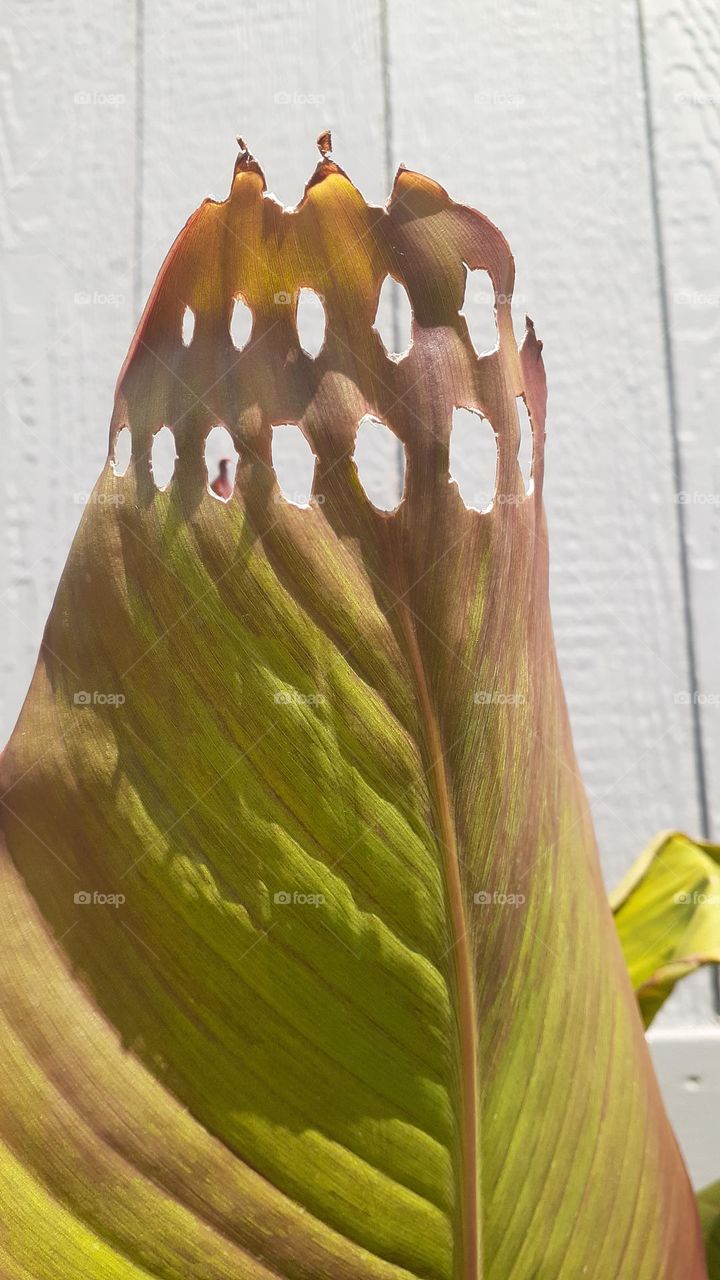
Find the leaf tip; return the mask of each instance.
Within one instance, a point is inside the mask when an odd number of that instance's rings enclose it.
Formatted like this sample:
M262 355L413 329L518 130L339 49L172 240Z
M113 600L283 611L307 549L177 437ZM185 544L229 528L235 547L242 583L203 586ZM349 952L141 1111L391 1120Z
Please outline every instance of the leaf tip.
M332 151L332 139L330 130L325 130L318 136L316 144L323 160L327 159Z
M320 133L315 141L321 158L306 185L303 197L304 200L310 189L318 184L331 175L339 175L350 181L346 172L332 158L331 154L333 149L331 130L327 129Z
M239 148L239 152L235 162L233 177L233 181L240 173L253 172L259 175L262 179L264 187L265 181L265 176L258 162L250 151L244 139L240 135L236 135L236 140Z
M526 312L525 317L525 333L524 342L528 343L528 347L533 353L536 360L539 360L543 349L543 342L537 338L534 322Z

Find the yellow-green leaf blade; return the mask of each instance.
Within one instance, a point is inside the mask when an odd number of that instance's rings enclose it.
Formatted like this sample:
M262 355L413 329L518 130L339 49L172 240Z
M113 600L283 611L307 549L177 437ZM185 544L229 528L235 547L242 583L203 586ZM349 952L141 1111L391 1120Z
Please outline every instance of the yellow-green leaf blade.
M611 896L611 903L620 940L646 1026L650 1023L679 980L706 964L720 963L720 846L694 839L680 832L666 832L659 835L646 849Z
M498 230L423 176L401 171L387 210L370 209L337 165L323 161L298 210L283 210L266 195L258 166L243 152L227 202L205 202L176 241L153 292L119 382L111 435L129 426L134 460L123 478L107 464L88 505L54 604L35 677L4 764L7 893L15 923L6 955L0 1070L13 1084L13 1105L1 1117L0 1140L79 1228L72 1248L58 1254L58 1280L92 1269L94 1245L161 1280L319 1280L659 1280L704 1280L701 1242L691 1190L663 1110L600 876L587 803L577 771L552 642L542 490L545 382L540 347L530 324L519 353L509 317L514 264ZM454 405L485 413L498 436L498 501L486 516L465 508L447 469ZM382 418L407 452L406 492L396 513L381 515L363 493L352 456L356 426L367 412ZM272 464L273 429L294 421L316 457L312 504L302 510L282 498ZM414 310L413 346L393 362L372 326L379 289L388 271L404 281ZM499 348L478 359L460 313L468 268L489 270L496 296ZM202 457L205 434L218 421L230 429L240 454L236 487L227 505L209 493ZM298 343L295 302L303 286L322 294L328 322L323 348L312 361ZM154 434L171 424L179 456L171 484L158 492L148 461ZM525 396L534 425L533 491L526 495L518 463L517 396ZM228 320L239 295L253 311L253 336L241 353L232 345ZM4 1248L9 1270L37 1267L16 1230ZM14 1225L25 1220L23 1184L9 1198ZM196 316L192 339L182 339L185 308Z
M720 1280L720 1180L703 1189L698 1195L698 1204L707 1256L708 1274L709 1280Z

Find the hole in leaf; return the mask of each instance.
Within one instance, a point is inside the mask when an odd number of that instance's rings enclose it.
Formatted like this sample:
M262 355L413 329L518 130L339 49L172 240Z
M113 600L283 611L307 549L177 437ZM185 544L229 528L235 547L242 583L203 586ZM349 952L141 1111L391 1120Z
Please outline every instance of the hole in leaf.
M479 511L487 510L492 504L496 486L498 455L496 436L490 422L479 413L465 408L454 408L450 445L450 475L456 482L466 506Z
M184 346L188 347L191 343L193 338L195 326L195 314L189 306L186 306L183 313L182 322L182 339Z
M230 322L230 333L233 344L238 351L243 350L249 340L253 323L253 313L242 298L238 297L234 299Z
M151 460L153 479L158 489L162 490L166 488L172 477L176 459L176 453L175 440L172 432L167 426L163 426L153 437Z
M487 354L496 349L499 341L494 311L494 292L491 279L487 271L481 269L473 270L468 269L463 305L460 313L466 320L471 341L478 356Z
M531 422L524 398L522 396L517 398L517 404L520 426L520 441L518 457L518 461L522 475L525 489L528 493L532 491L532 479L533 439Z
M382 421L371 415L365 415L359 423L354 452L354 458L362 486L367 496L376 508L383 511L394 511L401 500L404 480L405 456L402 444Z
M376 315L374 323L388 355L398 359L407 353L411 344L412 336L412 309L406 289L390 276L386 276L381 287Z
M297 424L281 424L273 428L272 437L272 460L280 490L287 501L297 506L304 507L308 506L310 501L315 464L315 456Z
M113 469L116 476L123 476L126 472L130 462L132 447L132 439L130 429L124 426L118 434L115 440L113 452Z
M320 296L311 289L303 288L299 294L296 320L299 339L302 346L306 353L312 357L316 357L321 349L325 339L326 316Z
M219 425L212 428L208 434L205 444L205 457L210 491L219 499L226 501L232 496L237 462L237 453L231 435L225 427Z

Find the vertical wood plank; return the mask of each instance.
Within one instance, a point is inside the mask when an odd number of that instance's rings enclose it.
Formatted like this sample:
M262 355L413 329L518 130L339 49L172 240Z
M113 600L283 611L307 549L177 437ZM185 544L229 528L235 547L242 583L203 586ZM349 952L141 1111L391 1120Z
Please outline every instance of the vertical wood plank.
M2 632L0 739L4 742L14 723L32 673L47 613L83 506L105 458L114 384L133 327L129 273L132 257L132 210L135 175L134 110L135 41L134 10L120 0L108 0L88 14L67 0L45 0L29 5L11 0L4 11L0 41L3 51L3 157L7 168L0 201L4 257L0 291L0 323L4 356L0 378L3 416L0 539L5 551L0 572L0 625Z
M688 658L679 557L671 424L663 365L663 338L636 16L631 0L585 7L561 0L542 6L519 0L451 1L440 9L429 0L397 0L388 9L395 161L433 173L458 198L484 210L507 234L518 265L514 315L520 331L524 310L532 314L544 343L550 390L546 490L551 546L552 596L556 634L580 766L591 796L606 876L613 883L658 828L677 824L697 833L700 820L691 713L675 696L688 685ZM707 1009L707 983L694 996L699 1014ZM483 292L483 284L471 278L468 291Z
M707 1138L720 1132L720 1028L709 1028L659 1031L653 1028L648 1036L655 1069L665 1100L669 1117L680 1143L693 1184L698 1191L717 1180L717 1143Z
M720 97L720 35L716 5L704 0L663 0L641 9L648 80L648 102L656 188L659 251L664 272L667 328L666 340L678 457L676 498L686 550L686 565L695 658L695 687L690 683L682 695L693 703L701 740L709 833L717 837L720 827L720 449L717 426L720 391Z

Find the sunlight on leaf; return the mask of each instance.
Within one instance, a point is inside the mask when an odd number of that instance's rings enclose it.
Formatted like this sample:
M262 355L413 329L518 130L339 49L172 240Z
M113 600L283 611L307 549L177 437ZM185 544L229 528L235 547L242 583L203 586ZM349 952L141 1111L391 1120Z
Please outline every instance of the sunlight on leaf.
M660 834L642 854L610 898L619 937L646 1027L650 1024L678 981L705 964L720 963L720 846L694 840L678 831Z
M529 320L519 350L511 322L514 262L500 231L429 178L401 168L386 207L371 207L326 152L297 207L286 210L267 194L261 168L242 145L227 201L205 200L171 247L119 378L110 435L128 426L136 462L120 477L108 460L85 510L51 612L31 688L3 761L2 943L0 1192L3 1206L0 1271L14 1280L650 1280L705 1277L693 1194L664 1112L602 883L587 802L577 771L552 639L542 479L546 389L540 343ZM467 508L448 470L454 407L482 416L495 436L497 502L484 514ZM360 423L370 415L392 453L397 510L377 511L364 492L353 456ZM489 273L498 332L492 353L479 360L461 315L467 271ZM392 277L412 310L412 343L397 361L374 326L381 282ZM302 288L322 297L327 330L314 358L304 355L293 306ZM205 437L224 426L233 442L234 484L209 491ZM171 484L158 491L149 462L154 434L168 423L178 451ZM518 396L528 403L535 439L531 496L518 466ZM283 431L308 462L305 484L281 471L276 445ZM239 351L230 333L235 298L252 312L254 338Z

